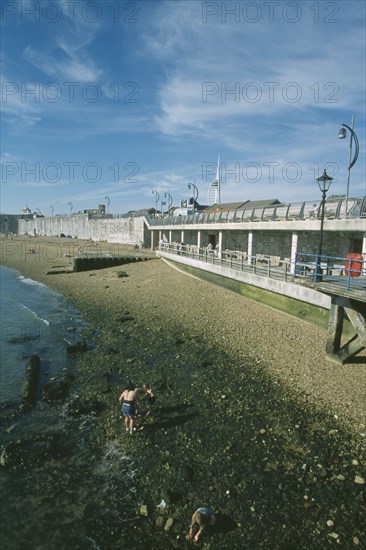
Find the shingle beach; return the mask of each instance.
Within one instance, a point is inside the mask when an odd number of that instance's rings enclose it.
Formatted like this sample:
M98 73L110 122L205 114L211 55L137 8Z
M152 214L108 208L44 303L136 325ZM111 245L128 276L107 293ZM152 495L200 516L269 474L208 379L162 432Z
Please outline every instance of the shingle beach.
M209 283L188 276L150 252L135 251L149 260L110 268L69 274L76 249L90 247L90 243L53 238L26 238L2 239L1 263L56 290L76 306L89 325L85 337L93 346L78 358L76 373L63 403L35 405L57 417L63 410L63 453L17 470L17 479L39 478L39 496L24 497L24 510L14 509L14 520L6 528L7 549L20 548L21 540L10 535L17 527L17 514L38 513L42 522L42 509L52 508L52 488L44 476L58 480L57 519L50 523L48 535L39 532L27 548L167 549L193 547L185 539L192 513L199 506L211 506L220 518L216 531L207 535L198 546L207 549L324 548L337 543L340 549L366 545L363 496L365 484L364 451L366 426L366 363L364 354L343 367L325 359L326 330ZM152 417L144 417L145 402L141 401L136 433L131 437L124 430L118 398L128 379L138 386L149 382L155 389L158 397ZM131 482L135 489L128 499L128 521L121 521L117 470L101 468L110 453L123 453L133 464ZM76 400L97 400L101 407L91 415L72 417L73 425L89 449L88 460L69 444L75 436L64 409ZM3 442L6 446L20 434L7 432L12 419L2 421ZM123 251L122 244L97 243L99 252ZM21 522L22 536L32 541L32 529ZM11 494L7 465L3 465L6 493ZM20 481L14 494L21 495ZM128 277L116 276L123 269Z

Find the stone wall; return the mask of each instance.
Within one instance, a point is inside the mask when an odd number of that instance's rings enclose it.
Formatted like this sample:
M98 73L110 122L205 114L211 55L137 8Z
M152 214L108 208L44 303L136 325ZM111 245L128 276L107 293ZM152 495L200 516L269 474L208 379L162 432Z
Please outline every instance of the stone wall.
M102 218L96 219L90 218L88 214L74 214L70 216L57 216L34 219L27 221L19 220L19 233L40 236L58 236L61 234L82 239L91 239L94 241L103 241L133 244L141 244L146 247L150 247L150 231L148 231L143 217L113 218Z

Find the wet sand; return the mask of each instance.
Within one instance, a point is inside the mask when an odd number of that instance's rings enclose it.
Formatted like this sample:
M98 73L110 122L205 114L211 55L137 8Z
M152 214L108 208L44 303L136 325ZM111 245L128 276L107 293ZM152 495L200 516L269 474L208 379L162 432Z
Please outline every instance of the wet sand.
M60 548L71 542L76 549L81 532L101 548L170 548L192 546L184 541L191 515L198 506L208 505L221 515L218 531L204 538L202 544L207 548L320 548L335 540L343 549L365 544L365 534L361 523L364 468L366 365L363 356L351 364L340 366L325 359L325 331L226 290L183 274L149 252L150 261L89 272L45 274L69 269L76 249L123 252L123 246L104 243L93 244L68 239L19 237L2 241L1 263L46 284L72 301L90 324L89 336L94 349L80 356L76 379L67 399L77 396L97 398L104 406L90 429L99 450L120 443L128 456L133 457L137 491L134 505L135 518L128 527L113 524L97 505L90 514L96 521L75 518L67 534L62 520L55 536ZM136 433L131 437L124 430L117 399L129 378L137 385L149 383L155 387L158 397L153 416L145 417L146 404L141 401ZM161 521L173 518L173 526L167 531L155 525L160 514L156 506L163 499L167 503ZM139 504L147 504L148 516L139 516ZM118 278L117 271L126 270L128 277Z

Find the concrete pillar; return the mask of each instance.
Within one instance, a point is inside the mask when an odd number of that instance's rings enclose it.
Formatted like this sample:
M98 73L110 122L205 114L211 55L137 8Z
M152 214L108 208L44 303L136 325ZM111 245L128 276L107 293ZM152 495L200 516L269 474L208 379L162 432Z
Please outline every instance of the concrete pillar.
M181 243L182 241L185 245L186 244L184 240L184 230L182 230L181 233Z
M290 273L293 277L295 274L295 267L297 250L298 242L298 235L295 231L292 235L291 247L290 264Z
M153 252L154 248L154 230L151 230L151 249Z
M366 233L363 237L362 246L362 251L363 261L366 262ZM366 263L363 263L363 265L362 274L365 275L366 273Z
M172 242L172 232L173 231L169 230L169 244L173 243Z
M247 256L247 260L249 265L251 265L252 261L253 247L253 232L251 231L249 231L248 236L248 241Z
M197 234L197 247L200 248L201 248L201 231L198 231Z
M221 231L219 231L219 235L218 246L219 246L218 253L218 257L221 258L222 256L222 250L223 236L223 232Z

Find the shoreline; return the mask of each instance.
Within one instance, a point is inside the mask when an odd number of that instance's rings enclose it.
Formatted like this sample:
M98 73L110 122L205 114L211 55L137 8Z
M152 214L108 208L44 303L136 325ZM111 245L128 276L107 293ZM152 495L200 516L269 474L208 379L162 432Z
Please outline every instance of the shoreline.
M338 537L346 548L354 538L365 541L361 526L360 490L365 486L354 482L355 475L362 476L362 449L364 442L366 367L362 361L342 367L325 360L325 331L223 289L189 277L159 260L124 265L127 278L117 278L118 267L88 272L46 275L46 271L69 265L72 258L63 255L71 248L66 239L17 237L2 242L1 263L45 284L71 301L88 323L95 348L80 357L76 382L70 391L86 398L97 397L105 407L94 419L91 433L98 443L96 455L110 446L121 446L135 464L137 494L133 519L127 531L111 532L107 517L93 535L103 548L117 548L123 540L133 548L158 548L193 547L183 541L192 514L198 506L209 505L234 521L230 528L206 538L212 549L252 547L276 548L288 544L303 548L315 548L330 541L327 520L340 522ZM138 432L130 439L124 432L118 404L119 393L129 377L138 385L147 382L157 389L156 411L152 418L138 417ZM173 518L173 526L167 531L155 525L160 515L156 507L163 498L167 505L162 519ZM350 511L339 518L341 502L350 503ZM139 516L139 504L147 504L148 516ZM109 251L122 245L97 243ZM338 510L333 519L328 517L330 508ZM81 522L86 534L90 524ZM27 253L30 247L36 248L36 253ZM278 520L287 526L281 531Z

